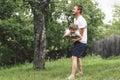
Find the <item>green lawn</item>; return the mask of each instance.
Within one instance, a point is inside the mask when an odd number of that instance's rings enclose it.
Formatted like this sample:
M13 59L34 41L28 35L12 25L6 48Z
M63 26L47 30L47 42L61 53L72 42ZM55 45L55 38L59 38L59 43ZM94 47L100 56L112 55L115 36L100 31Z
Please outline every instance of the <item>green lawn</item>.
M0 67L0 80L65 80L69 75L71 71L71 59L58 59L60 60L52 61L47 61L46 64L46 69L44 70L39 71L35 71L32 69L32 65L31 63L27 63L19 65L18 65L11 67ZM113 57L106 59L102 59L102 58L98 56L94 56L92 57L88 56L82 59L83 63L83 68L84 74L80 76L76 77L76 79L74 80L120 80L120 57Z

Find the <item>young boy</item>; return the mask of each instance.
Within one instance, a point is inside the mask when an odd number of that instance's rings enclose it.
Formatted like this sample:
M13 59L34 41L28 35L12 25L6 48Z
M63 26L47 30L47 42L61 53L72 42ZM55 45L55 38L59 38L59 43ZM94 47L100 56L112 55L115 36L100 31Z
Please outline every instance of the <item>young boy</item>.
M71 40L71 39L74 40L72 39L76 40L76 41L81 39L81 35L80 35L78 27L73 23L70 23L69 28L65 30L65 33L63 37L64 38Z

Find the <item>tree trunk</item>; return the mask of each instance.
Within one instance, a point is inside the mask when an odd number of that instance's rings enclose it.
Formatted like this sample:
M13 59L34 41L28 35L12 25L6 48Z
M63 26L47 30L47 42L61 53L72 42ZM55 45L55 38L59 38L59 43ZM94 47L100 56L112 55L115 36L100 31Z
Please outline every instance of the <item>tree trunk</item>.
M37 12L35 12L34 15L34 33L35 31L34 35L35 33L34 38L35 44L34 55L34 59L33 68L36 69L44 69L45 67L45 59L46 45L46 40L45 27L44 14L42 13L37 14Z
M45 8L49 5L50 1L51 0L45 0L47 1L43 0L37 0L39 1L35 0L27 0L30 5L33 12L34 18L34 38L35 44L34 51L34 55L33 68L38 70L39 69L45 69L45 60L46 46L46 40L45 25L45 21L43 11L44 13Z

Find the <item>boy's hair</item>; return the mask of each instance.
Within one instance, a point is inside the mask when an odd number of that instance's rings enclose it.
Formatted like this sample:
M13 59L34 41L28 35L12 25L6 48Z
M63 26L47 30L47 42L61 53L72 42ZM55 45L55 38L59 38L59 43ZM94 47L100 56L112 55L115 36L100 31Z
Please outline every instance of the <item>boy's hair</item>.
M74 23L70 23L69 28L70 29L72 29L77 30L78 28Z
M74 5L78 7L78 10L80 10L80 14L81 14L83 10L83 6L79 4Z

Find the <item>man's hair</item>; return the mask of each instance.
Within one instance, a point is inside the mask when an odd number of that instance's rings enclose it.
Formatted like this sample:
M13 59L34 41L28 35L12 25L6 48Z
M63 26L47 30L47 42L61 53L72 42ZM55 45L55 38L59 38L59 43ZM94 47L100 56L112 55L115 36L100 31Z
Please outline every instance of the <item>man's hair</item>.
M74 5L78 7L78 10L80 10L80 15L82 13L83 7L82 5L78 4Z

